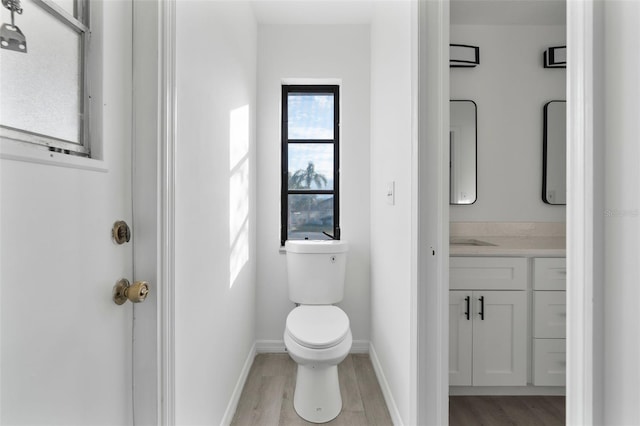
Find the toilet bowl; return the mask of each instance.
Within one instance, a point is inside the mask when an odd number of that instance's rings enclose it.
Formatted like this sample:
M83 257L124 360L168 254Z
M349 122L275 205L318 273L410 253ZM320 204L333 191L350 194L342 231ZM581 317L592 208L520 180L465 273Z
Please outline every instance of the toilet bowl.
M338 416L342 407L342 401L339 386L337 366L348 354L352 345L352 336L348 316L338 307L331 305L300 305L292 310L287 317L284 338L285 345L290 356L298 365L294 403L295 411L305 420L316 423L325 423Z

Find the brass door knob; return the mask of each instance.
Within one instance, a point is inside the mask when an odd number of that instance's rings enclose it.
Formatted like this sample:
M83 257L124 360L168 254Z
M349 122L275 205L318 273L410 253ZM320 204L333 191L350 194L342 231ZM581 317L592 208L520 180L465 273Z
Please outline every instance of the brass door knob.
M149 292L149 286L147 282L143 281L137 281L132 284L130 284L128 280L123 278L116 283L113 289L113 300L118 305L122 305L128 300L134 303L139 303L145 300Z

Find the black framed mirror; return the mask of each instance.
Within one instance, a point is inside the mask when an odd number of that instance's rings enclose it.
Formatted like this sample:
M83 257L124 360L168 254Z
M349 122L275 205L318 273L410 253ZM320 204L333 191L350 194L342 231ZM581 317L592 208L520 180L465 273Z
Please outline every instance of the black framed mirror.
M475 102L470 100L450 100L450 205L471 205L477 200L477 106Z
M545 203L553 205L566 205L566 101L560 100L553 100L544 105L543 148L543 175L542 198Z

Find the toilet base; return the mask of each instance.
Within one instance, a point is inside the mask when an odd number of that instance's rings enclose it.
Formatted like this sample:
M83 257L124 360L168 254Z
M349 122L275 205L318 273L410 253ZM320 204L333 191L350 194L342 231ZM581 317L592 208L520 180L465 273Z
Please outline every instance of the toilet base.
M294 394L294 408L298 415L309 422L318 423L325 423L331 421L340 414L342 407L342 402L339 385L337 365L333 365L327 366L315 364L308 365L298 365L296 381L296 386Z

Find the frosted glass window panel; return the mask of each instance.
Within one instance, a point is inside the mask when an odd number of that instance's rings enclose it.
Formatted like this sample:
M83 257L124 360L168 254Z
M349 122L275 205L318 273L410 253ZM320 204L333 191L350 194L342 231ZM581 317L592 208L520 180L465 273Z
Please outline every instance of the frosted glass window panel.
M77 13L76 5L77 1L75 0L53 0L53 3L57 4L59 6L73 17L78 18Z
M288 96L288 139L293 140L330 140L334 138L334 99L333 95L324 93L290 93Z
M41 8L32 1L22 1L23 15L16 15L16 23L27 39L28 54L21 53L0 49L0 124L5 126L53 137L80 144L82 132L82 104L83 100L82 85L82 36L74 30ZM3 8L2 22L10 22L9 11Z
M288 163L289 179L288 188L291 190L303 190L308 189L333 190L334 157L334 145L331 143L316 144L310 143L297 143L288 145Z

